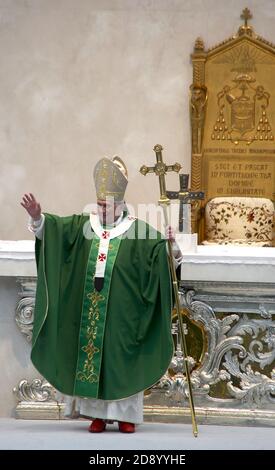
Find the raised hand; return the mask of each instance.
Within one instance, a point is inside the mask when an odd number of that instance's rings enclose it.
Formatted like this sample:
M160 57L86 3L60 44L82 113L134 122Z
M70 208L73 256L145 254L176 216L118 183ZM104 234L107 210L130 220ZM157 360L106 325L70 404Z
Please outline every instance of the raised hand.
M28 193L30 194L24 194L21 204L23 208L24 207L30 216L35 220L39 220L41 216L41 207L39 203L38 203L33 195L34 194Z

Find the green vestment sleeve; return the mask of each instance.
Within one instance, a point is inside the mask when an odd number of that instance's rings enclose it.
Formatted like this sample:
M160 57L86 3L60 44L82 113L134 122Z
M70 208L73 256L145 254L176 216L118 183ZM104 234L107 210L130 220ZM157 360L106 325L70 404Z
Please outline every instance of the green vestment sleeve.
M122 399L145 389L157 382L168 368L173 352L173 344L171 334L171 292L165 240L149 226L138 220L134 222L131 236L124 236L120 243L113 267L108 295L107 309L103 318L99 310L97 321L104 332L102 346L97 354L80 341L80 330L83 330L83 318L89 319L91 310L95 307L93 294L93 279L87 275L87 267L97 240L92 237L86 238L83 234L83 226L89 223L89 216L77 215L64 218L46 214L43 241L36 240L36 254L38 275L32 349L31 358L36 368L57 390L69 395L74 395L77 389L77 369L80 357L92 371L94 359L100 365L97 388L88 382L80 385L85 392L79 396L112 400ZM87 290L91 289L91 305L87 307L87 313L83 307ZM144 227L145 237L138 238L140 224ZM155 239L149 238L149 233L155 234ZM91 327L87 323L87 331Z

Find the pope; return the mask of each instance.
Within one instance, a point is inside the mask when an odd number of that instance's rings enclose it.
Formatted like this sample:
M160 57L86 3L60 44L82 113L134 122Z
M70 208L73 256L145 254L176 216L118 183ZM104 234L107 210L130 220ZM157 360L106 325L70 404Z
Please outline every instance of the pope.
M141 423L143 418L143 391L158 382L169 366L173 352L173 343L171 333L171 319L172 301L169 269L167 255L166 238L150 225L129 215L124 199L124 195L128 181L127 167L119 157L100 159L94 169L94 180L97 197L97 212L63 217L47 213L42 213L40 205L31 193L24 195L21 204L30 215L29 228L36 236L35 250L37 267L37 284L31 358L36 369L60 392L65 395L66 411L68 416L92 418L89 432L103 432L108 422L117 421L121 432L131 433L135 431L135 425ZM175 263L179 264L181 255L174 240L174 231L167 226L166 235L175 245Z

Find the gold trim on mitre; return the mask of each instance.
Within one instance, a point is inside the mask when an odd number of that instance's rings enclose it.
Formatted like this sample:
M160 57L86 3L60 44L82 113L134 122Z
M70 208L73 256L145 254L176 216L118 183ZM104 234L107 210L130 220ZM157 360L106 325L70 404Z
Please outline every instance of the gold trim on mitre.
M97 197L100 200L104 200L109 197L113 197L115 202L124 201L124 196L128 181L127 176L127 169L123 161L116 155L113 160L113 161L106 157L99 160L94 169L94 179ZM126 175L122 174L126 171Z

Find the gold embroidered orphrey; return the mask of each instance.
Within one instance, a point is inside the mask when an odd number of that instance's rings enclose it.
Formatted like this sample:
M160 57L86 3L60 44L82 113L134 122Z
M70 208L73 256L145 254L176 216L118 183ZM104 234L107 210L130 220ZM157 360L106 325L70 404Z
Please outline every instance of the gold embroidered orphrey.
M83 369L77 373L77 379L83 382L98 383L100 377L95 373L94 362L94 355L100 353L100 350L94 345L97 335L97 324L99 320L100 312L99 307L99 303L105 300L105 297L103 296L95 290L93 292L88 294L87 297L89 299L90 303L88 318L89 322L86 328L86 334L85 334L87 342L82 348L83 352L87 355L83 365Z
M247 21L253 17L247 8L242 11L241 17L244 21L235 35L207 51L201 38L196 40L192 56L193 70L193 82L190 88L190 114L192 134L192 172L191 187L192 191L205 190L205 199L194 207L192 218L193 231L199 231L199 240L204 239L204 207L210 199L217 196L260 197L275 199L275 98L274 85L275 63L275 45L256 34Z

